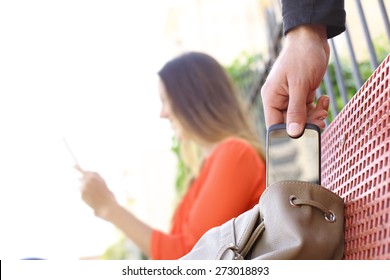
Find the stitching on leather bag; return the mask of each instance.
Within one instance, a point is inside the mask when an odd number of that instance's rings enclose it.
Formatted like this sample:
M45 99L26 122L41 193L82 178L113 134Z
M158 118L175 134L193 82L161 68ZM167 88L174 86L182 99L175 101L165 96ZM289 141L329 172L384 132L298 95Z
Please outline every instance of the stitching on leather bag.
M278 185L289 185L294 184L301 185L310 186L319 190L319 191L323 191L330 194L331 195L340 200L344 203L344 200L339 196L330 190L320 185L319 185L312 183L305 182L299 181L280 181L282 182L278 182L274 183L266 188L261 197L260 198L259 203L260 205L261 201L265 199L264 197L268 195L267 194L271 188L276 188L273 186Z

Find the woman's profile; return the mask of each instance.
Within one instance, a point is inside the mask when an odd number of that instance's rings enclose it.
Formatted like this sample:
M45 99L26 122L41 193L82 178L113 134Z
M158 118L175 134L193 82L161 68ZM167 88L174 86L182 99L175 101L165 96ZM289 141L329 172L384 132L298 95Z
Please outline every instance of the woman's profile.
M251 118L232 82L221 65L209 55L197 52L190 52L179 56L166 63L158 73L159 79L159 93L162 104L160 117L168 120L181 146L181 155L191 173L191 180L188 180L188 188L174 213L172 220L172 226L169 232L162 232L153 228L140 220L119 204L101 176L97 173L84 170L79 166L75 167L83 174L81 193L83 200L92 208L97 216L110 222L120 229L151 259L178 259L188 253L203 234L209 229L225 222L252 208L258 201L265 188L265 167L262 144L260 142Z

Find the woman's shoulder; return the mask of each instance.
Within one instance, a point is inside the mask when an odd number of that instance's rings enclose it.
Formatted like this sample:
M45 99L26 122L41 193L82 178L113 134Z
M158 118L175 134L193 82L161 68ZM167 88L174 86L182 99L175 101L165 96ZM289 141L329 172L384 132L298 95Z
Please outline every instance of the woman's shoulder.
M249 148L254 149L250 143L245 140L241 138L235 137L230 137L225 139L218 144L217 148L230 147L245 148Z
M241 138L235 137L230 137L226 139L225 139L218 144L214 150L213 155L217 155L221 153L226 153L235 155L239 155L242 153L250 153L256 155L258 154L256 150L250 143L245 140Z
M210 166L217 163L224 166L228 165L233 166L239 165L240 166L249 166L254 169L263 168L265 164L264 161L255 148L247 141L243 139L236 137L231 137L224 140L217 145L207 160L207 164L204 166Z

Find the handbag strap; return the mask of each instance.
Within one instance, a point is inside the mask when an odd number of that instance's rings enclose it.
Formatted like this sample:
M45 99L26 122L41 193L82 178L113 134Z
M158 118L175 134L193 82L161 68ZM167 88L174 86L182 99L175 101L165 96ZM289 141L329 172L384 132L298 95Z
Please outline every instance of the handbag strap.
M229 221L222 225L221 224L220 237L221 241L220 241L223 245L218 251L215 259L220 260L226 252L226 251L231 250L235 253L238 249L238 248L236 244L235 227L234 228L236 218L233 218L233 219Z
M256 240L257 240L264 230L265 226L263 221L255 228L245 245L240 251L240 249L236 242L235 230L235 226L234 221L233 219L230 224L232 228L231 229L231 237L233 237L233 242L231 242L225 245L218 253L218 255L216 259L222 259L222 256L227 252L225 251L231 250L234 254L234 260L244 260L245 256L246 256Z
M252 247L254 243L260 236L264 230L265 229L264 220L262 220L260 224L256 227L249 239L247 243L245 245L240 252L237 252L237 256L238 254L241 258L239 259L244 259Z

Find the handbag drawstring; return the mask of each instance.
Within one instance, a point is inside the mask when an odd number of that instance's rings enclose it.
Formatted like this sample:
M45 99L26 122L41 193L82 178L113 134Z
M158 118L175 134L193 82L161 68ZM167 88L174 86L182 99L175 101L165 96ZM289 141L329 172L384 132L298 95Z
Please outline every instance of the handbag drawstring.
M318 209L323 212L324 216L324 218L327 222L331 222L332 223L336 221L336 216L334 212L330 210L329 210L324 206L322 204L315 201L314 200L302 199L297 198L295 195L291 195L289 198L290 204L295 207L299 207L302 205L308 205Z

